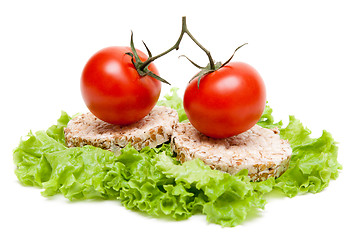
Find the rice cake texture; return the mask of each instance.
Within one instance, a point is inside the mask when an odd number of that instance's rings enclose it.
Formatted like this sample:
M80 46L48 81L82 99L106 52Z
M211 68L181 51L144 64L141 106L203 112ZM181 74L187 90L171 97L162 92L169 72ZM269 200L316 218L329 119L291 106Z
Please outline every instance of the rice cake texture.
M178 122L178 115L176 111L170 108L162 106L155 106L150 113L138 122L124 126L116 125L104 122L89 112L78 116L69 121L68 125L64 130L66 143L68 147L81 147L87 145L91 145L117 153L129 143L136 149L139 150L147 146L153 148L170 140L173 130L173 129Z
M254 181L262 181L272 177L278 177L287 170L292 152L290 145L287 141L280 138L278 129L267 129L256 125L247 131L235 136L223 139L216 139L205 136L199 132L188 122L186 123L179 123L176 127L171 139L171 146L173 151L177 153L177 158L182 162L189 161L198 158L213 169L215 169L232 174L236 174L243 169L247 169L249 177Z

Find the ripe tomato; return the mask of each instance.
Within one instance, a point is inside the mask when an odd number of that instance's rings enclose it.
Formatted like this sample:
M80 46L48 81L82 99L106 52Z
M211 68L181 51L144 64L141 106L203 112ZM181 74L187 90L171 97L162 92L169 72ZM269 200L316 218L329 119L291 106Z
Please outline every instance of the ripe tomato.
M93 55L86 64L83 70L81 80L81 90L84 101L90 111L101 120L114 124L125 125L133 123L145 117L152 109L155 105L159 97L161 89L161 82L149 76L140 76L131 61L131 57L124 53L131 52L131 48L114 46L102 49ZM158 76L158 71L152 62L147 68ZM141 61L145 61L148 57L142 52L136 49Z
M239 134L249 129L257 123L261 116L264 110L266 102L266 94L264 82L258 72L252 67L245 63L235 62L231 62L223 67L202 77L199 87L197 85L197 78L193 79L188 85L185 91L184 98L184 108L189 120L196 129L205 135L215 138L225 138Z

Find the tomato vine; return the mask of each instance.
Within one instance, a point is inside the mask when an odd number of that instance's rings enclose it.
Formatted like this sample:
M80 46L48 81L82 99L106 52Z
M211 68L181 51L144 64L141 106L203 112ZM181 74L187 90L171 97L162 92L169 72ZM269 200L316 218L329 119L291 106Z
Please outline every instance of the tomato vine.
M180 35L177 41L172 47L165 51L155 56L152 56L152 53L144 42L143 43L147 51L149 56L144 62L140 61L135 50L133 39L133 32L131 35L131 39L130 44L132 52L125 53L132 57L132 61L139 74L142 76L148 75L152 77L165 83L170 84L169 82L157 75L152 72L147 68L150 63L163 56L174 50L178 50L184 35L187 34L194 43L201 49L205 52L208 57L209 61L206 67L202 67L192 61L187 57L183 55L182 56L186 57L193 65L202 70L191 79L191 80L198 76L198 88L200 83L201 78L208 74L217 70L229 63L233 57L236 51L248 43L243 44L237 48L235 50L232 56L223 64L220 62L215 62L212 57L210 51L207 50L203 45L199 43L189 30L187 26L186 20L186 16L182 16L182 27Z

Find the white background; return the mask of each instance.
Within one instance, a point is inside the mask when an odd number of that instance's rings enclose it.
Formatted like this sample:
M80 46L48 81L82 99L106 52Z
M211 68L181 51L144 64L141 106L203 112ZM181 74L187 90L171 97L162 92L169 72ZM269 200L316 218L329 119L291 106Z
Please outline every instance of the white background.
M209 239L229 238L274 239L284 238L299 239L308 239L349 236L357 236L359 205L359 127L360 38L358 34L360 19L359 8L354 1L173 1L0 1L0 82L1 124L0 199L1 239L49 239L98 239L123 238L190 239L194 238ZM135 43L138 48L145 51L140 40L145 41L155 55L173 46L180 33L181 19L186 14L189 30L212 54L215 59L225 61L232 53L235 48L245 42L250 43L238 51L233 61L243 61L252 65L260 72L267 86L267 97L277 120L287 120L288 115L294 115L313 131L313 136L318 137L324 128L332 133L339 146L338 160L344 167L336 181L332 181L326 190L318 194L309 194L292 198L271 198L264 211L233 228L223 228L217 225L207 223L204 216L200 215L181 222L156 219L127 210L118 201L99 201L71 202L60 196L49 199L40 196L41 189L21 186L13 172L12 151L27 131L45 129L56 122L62 109L70 114L86 111L79 89L79 80L83 66L91 55L102 48L114 45L129 45L130 31L134 31ZM206 55L186 37L178 50L155 62L162 76L180 89L182 95L188 79L198 71L183 58L178 59L178 55L185 54L201 65L206 65ZM169 86L163 86L162 95L169 92Z

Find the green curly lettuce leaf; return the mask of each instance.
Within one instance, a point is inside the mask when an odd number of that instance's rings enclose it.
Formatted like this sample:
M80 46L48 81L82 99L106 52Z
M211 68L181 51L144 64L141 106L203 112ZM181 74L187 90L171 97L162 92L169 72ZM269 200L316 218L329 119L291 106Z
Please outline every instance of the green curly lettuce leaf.
M181 165L175 164L167 159L166 155L159 155L157 166L164 172L166 176L174 179L177 186L180 185L187 189L192 190L195 198L201 198L202 206L202 212L207 215L207 220L224 226L235 226L239 224L245 219L249 212L255 211L259 208L264 208L265 202L260 192L256 191L250 181L245 170L240 172L235 176L219 171L213 170L198 159L186 162Z
M282 121L278 122L279 123L274 123L274 118L272 115L273 110L268 106L270 105L266 105L262 115L257 124L262 127L271 129L276 128L281 128L283 125Z
M57 124L50 127L46 132L48 136L54 139L60 143L64 145L65 145L64 130L71 118L66 112L62 111L61 114L60 118L57 120Z
M126 174L125 167L113 153L91 146L85 146L81 148L68 148L61 151L49 153L45 153L45 157L52 168L52 173L50 178L47 182L43 183L43 188L46 190L41 193L45 196L51 196L60 193L70 200L97 199L113 199L117 197L117 193L114 194L113 189L113 185L108 182L121 182Z
M57 152L66 149L66 147L53 138L52 138L44 131L39 131L34 134L31 131L25 138L21 139L19 146L15 149L13 155L14 161L17 167L15 173L22 184L26 185L42 187L43 183L48 181L51 175L52 169L49 163L45 157L45 153Z
M232 175L211 169L198 159L181 164L174 157L169 144L164 144L151 150L148 146L139 152L129 145L122 149L120 155L92 146L69 148L65 147L64 129L71 117L63 111L57 123L45 131L31 132L25 137L21 139L20 143L13 153L14 161L16 167L15 174L23 185L36 186L44 189L42 196L51 196L59 193L71 200L98 199L117 199L128 209L143 212L155 217L169 217L176 220L183 220L200 213L206 215L208 221L225 226L236 226L245 220L250 213L258 211L264 208L266 201L266 194L274 189L280 190L287 196L292 197L305 192L317 193L327 187L331 179L336 179L341 166L337 161L337 148L336 143L330 134L326 131L318 138L310 138L311 132L291 115L288 126L284 127L281 121L276 123L272 115L272 109L267 105L258 125L268 128L279 128L281 138L288 140L293 150L289 168L283 175L276 179L272 178L262 182L251 182L245 169L236 175ZM172 89L172 95L168 95L157 104L171 107L178 111L180 121L186 121L187 117L183 108L181 99L177 94L176 89Z
M163 97L166 99L158 101L157 105L169 107L175 109L178 113L180 123L181 122L188 120L185 111L183 107L183 102L181 98L177 95L178 88L173 87L175 88L171 88L170 92L171 90L172 95L167 94Z
M317 193L327 187L331 179L337 179L339 170L343 167L337 162L337 156L338 148L330 133L324 130L322 134L319 138L310 138L311 131L304 127L299 120L292 116L290 116L288 126L280 130L280 136L284 139L288 140L292 148L293 152L290 163L289 169L281 176L277 179L275 187L283 191L287 196L292 197L300 193L308 192Z
M273 110L267 105L263 115L258 123L261 127L270 128L278 127L280 130L280 138L288 140L293 151L290 162L289 169L282 175L274 181L274 179L269 179L261 184L266 184L271 181L268 185L272 185L276 189L281 190L287 197L293 197L300 193L307 193L305 192L318 193L328 186L331 179L337 179L339 170L343 167L337 162L337 154L338 148L330 133L324 130L322 134L319 138L310 138L311 131L303 126L301 122L293 116L289 116L289 124L284 128L282 128L282 122L274 123L274 119L271 114Z

